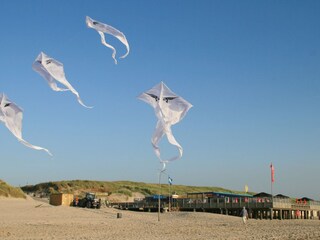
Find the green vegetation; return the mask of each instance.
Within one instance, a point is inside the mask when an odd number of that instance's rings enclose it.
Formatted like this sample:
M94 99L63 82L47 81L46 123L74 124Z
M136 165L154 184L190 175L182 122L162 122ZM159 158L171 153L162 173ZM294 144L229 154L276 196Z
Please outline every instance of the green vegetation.
M0 196L5 197L22 198L26 198L25 194L23 192L20 188L16 188L7 184L7 183L1 180L0 181Z
M63 193L69 193L76 194L80 195L86 192L105 193L111 194L114 193L122 194L131 197L132 193L136 192L140 193L144 195L149 195L158 194L159 190L159 185L152 183L135 182L127 181L115 181L111 182L103 181L75 180L69 181L63 181L42 183L35 185L31 185L22 187L22 191L26 192L41 193L48 194L60 192ZM216 187L205 187L193 186L175 185L171 185L171 192L175 193L179 195L185 195L186 193L197 192L207 192L212 191L219 192L240 193L244 193L240 191L232 191L227 189ZM164 192L167 192L168 184L162 184L162 188Z

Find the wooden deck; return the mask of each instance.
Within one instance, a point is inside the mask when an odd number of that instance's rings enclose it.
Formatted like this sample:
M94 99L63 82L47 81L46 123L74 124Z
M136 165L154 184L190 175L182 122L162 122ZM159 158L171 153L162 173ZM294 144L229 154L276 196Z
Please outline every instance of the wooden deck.
M295 203L292 199L264 198L238 198L234 199L230 198L211 198L206 200L194 199L174 199L170 204L170 208L168 202L161 202L161 211L180 211L209 212L222 214L239 216L242 209L244 206L248 211L250 218L263 219L320 219L320 202L316 201L311 201L304 203ZM140 201L138 202L128 202L115 204L114 206L120 209L137 211L158 212L158 202L150 202Z

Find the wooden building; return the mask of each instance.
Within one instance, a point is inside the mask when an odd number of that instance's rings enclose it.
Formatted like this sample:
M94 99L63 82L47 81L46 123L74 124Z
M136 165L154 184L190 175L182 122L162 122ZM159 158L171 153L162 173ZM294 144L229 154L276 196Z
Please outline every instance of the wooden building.
M196 211L217 213L222 214L239 216L242 209L244 206L248 211L250 218L261 219L320 219L320 201L315 201L311 199L305 199L303 198L298 201L295 200L283 195L279 195L273 196L263 192L253 196L248 194L239 194L215 192L199 192L195 193L188 193L186 198L182 198L174 199L173 205L175 210L184 211ZM158 201L144 201L131 203L122 203L117 206L121 209L151 211L157 211L158 207ZM160 209L168 208L167 201L161 201Z
M62 205L67 206L71 206L74 198L74 195L72 194L58 193L54 193L56 194L51 194L50 197L49 203L52 205L57 206Z

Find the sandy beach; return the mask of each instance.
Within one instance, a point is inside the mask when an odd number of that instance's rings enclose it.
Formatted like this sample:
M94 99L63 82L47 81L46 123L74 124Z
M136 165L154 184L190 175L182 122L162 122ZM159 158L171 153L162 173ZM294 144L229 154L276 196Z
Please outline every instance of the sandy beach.
M157 213L151 213L124 211L111 208L91 209L85 209L61 206L55 207L43 202L37 201L29 197L25 200L8 198L0 198L0 239L139 239L143 240L158 239L235 239L320 239L320 220L259 220L249 219L246 225L243 224L240 217L228 216L209 213L177 212L165 213L161 214L160 222L158 221ZM117 213L121 213L123 218L117 218Z

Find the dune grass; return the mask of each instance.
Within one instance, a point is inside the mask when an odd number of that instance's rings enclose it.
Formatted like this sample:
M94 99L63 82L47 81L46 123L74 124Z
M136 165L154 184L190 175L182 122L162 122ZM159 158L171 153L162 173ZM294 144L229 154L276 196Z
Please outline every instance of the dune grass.
M22 190L19 188L14 187L9 185L5 182L1 180L0 181L0 196L3 197L23 198L27 198L26 197Z
M23 192L35 192L49 194L58 192L63 193L82 194L86 192L105 193L111 194L116 193L128 196L132 196L132 193L137 192L142 194L146 196L160 193L159 192L159 185L154 183L135 182L129 181L100 181L78 180L72 180L68 181L62 181L42 183L35 185L31 185L22 187ZM187 186L183 185L171 185L171 192L180 195L185 195L186 193L197 192L207 192L212 191L219 192L240 193L244 193L240 191L234 191L218 187ZM167 195L168 184L162 184L163 193Z

